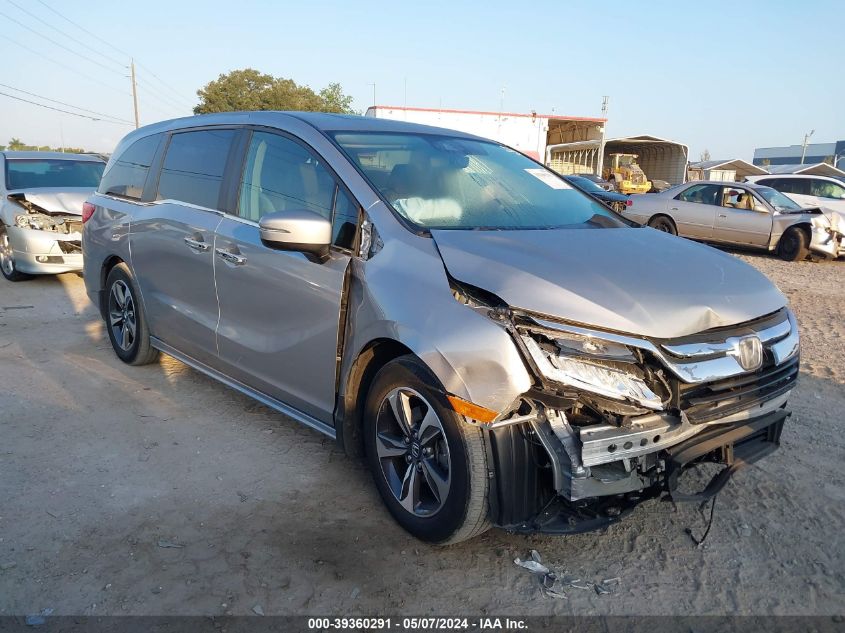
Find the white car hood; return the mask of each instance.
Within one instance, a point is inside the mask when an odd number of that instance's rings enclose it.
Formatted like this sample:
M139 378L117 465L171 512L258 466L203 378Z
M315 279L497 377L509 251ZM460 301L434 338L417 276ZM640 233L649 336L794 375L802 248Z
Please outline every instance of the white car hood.
M747 321L775 312L786 305L786 299L763 274L737 258L709 247L647 228L582 229L498 231L431 230L449 274L458 280L494 293L511 306L576 323L653 338L674 338Z
M69 214L81 216L83 203L94 192L88 188L72 188L70 189L56 189L20 190L9 192L11 197L23 196L26 200L49 214Z

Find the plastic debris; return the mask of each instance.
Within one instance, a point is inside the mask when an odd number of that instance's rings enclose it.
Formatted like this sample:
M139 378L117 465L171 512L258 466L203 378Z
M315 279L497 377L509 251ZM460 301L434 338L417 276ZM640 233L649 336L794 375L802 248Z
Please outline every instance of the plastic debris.
M46 621L46 617L50 616L53 612L53 608L44 608L39 614L26 616L25 620L25 624L29 626L36 627L43 625Z
M548 574L550 570L542 564L532 559L528 560L522 560L518 557L513 560L515 564L527 569L533 573L540 574Z
M262 608L259 604L256 604L252 609L257 615L264 616L264 612Z
M183 548L186 547L182 544L162 539L157 542L159 548Z
M606 595L611 593L611 590L607 586L602 583L596 583L594 586L595 592L599 595Z
M532 560L538 563L542 564L542 560L540 555L537 550L533 549L530 552L530 556Z
M548 588L544 590L544 594L548 597L558 599L568 599L568 595L565 592L557 590L553 588Z

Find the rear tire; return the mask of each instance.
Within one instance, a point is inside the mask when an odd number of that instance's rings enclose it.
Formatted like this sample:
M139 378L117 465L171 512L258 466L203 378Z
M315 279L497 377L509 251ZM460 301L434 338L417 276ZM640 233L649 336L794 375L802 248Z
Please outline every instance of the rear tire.
M659 215L649 219L648 226L657 230L668 233L672 235L677 235L677 229L673 220L665 215Z
M790 227L783 234L778 244L777 253L780 258L786 261L803 261L810 253L808 246L809 240L805 231L797 227Z
M154 362L159 358L159 351L151 346L147 320L140 299L140 292L128 265L122 262L113 267L109 273L106 282L105 314L106 326L112 346L117 356L124 362L131 365L142 365Z
M15 265L13 251L5 225L0 222L0 270L5 278L9 281L16 282L31 279L31 275L18 271Z
M424 541L445 545L472 538L489 529L488 512L489 478L482 430L469 424L450 407L438 380L418 358L408 355L387 363L375 376L365 402L363 428L366 458L381 497L394 519L412 535Z

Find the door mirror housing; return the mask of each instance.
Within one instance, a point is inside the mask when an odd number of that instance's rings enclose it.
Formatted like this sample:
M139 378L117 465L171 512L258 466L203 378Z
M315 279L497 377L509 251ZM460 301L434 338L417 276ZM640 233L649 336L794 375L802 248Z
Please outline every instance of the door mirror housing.
M259 221L259 231L262 242L269 247L283 250L296 251L311 254L323 258L328 256L332 235L332 225L330 221L321 215L306 209L298 209L270 213L261 217Z

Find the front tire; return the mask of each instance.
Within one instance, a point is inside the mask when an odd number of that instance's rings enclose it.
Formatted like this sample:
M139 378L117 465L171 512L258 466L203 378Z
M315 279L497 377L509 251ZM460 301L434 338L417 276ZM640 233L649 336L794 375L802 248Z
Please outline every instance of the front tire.
M14 252L5 225L0 222L0 270L5 278L9 281L16 282L29 279L33 276L18 271L15 265L14 258Z
M388 363L376 374L366 399L363 424L366 458L379 492L390 513L403 528L419 539L438 544L451 544L474 537L489 529L488 514L489 479L482 430L469 424L449 406L438 380L420 360L412 356L403 356Z
M149 331L145 314L139 299L140 293L131 271L125 263L119 263L110 270L106 282L106 326L112 346L117 356L124 362L131 365L142 365L152 363L158 359L159 351L151 347Z
M648 223L648 226L657 230L673 235L677 235L677 229L672 219L666 216L661 215L651 218Z
M797 227L790 227L783 234L778 244L777 252L780 258L786 261L802 261L807 258L810 252L808 246L809 239L805 231Z

